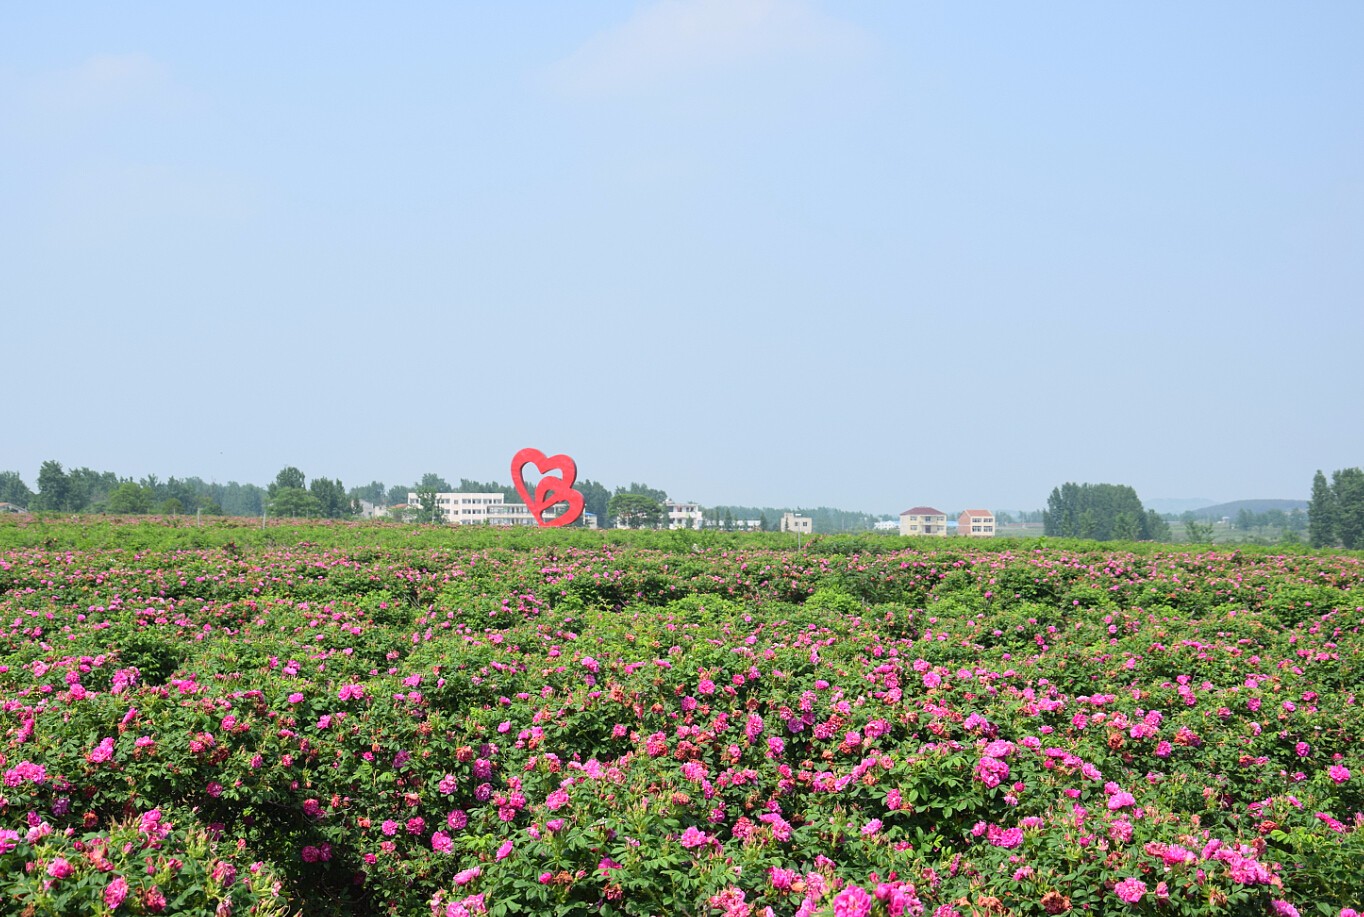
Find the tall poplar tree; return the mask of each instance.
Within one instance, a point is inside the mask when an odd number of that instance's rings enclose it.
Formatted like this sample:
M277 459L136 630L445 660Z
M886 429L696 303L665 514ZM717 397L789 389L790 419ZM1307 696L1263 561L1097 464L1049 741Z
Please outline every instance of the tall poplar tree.
M1309 540L1312 547L1318 548L1333 545L1335 541L1333 502L1333 494L1324 474L1319 468L1314 475L1308 512L1309 518Z

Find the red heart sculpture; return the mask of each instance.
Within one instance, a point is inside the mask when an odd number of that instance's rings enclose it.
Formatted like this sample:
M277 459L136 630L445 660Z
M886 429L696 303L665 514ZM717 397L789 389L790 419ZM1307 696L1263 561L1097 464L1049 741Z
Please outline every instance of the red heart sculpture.
M569 456L562 454L546 457L540 450L528 447L520 450L512 459L511 472L513 483L537 524L543 527L557 527L571 524L581 516L584 508L583 495L572 488L576 478L576 465ZM543 476L537 484L533 499L523 478L523 470L527 464L533 464ZM561 502L568 504L565 512L551 520L545 521L541 515L551 507ZM561 477L550 477L548 471L560 471Z

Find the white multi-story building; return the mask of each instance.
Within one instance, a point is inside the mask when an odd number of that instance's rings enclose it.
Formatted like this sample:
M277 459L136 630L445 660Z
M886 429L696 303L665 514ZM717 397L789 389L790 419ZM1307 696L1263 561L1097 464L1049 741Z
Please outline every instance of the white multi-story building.
M669 499L664 504L667 521L667 528L672 529L684 529L688 528L697 530L701 529L703 524L702 511L698 503L680 502Z
M536 523L525 505L507 503L503 493L443 493L436 493L437 504L448 524L463 525L473 524L512 525L532 525ZM408 505L420 507L420 501L416 492L408 492Z
M786 512L782 516L780 524L780 532L794 532L804 534L813 534L813 518L796 513Z

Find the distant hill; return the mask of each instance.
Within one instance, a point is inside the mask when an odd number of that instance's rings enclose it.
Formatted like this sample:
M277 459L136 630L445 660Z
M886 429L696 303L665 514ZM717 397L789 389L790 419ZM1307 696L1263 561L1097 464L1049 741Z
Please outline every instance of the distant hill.
M1277 509L1287 513L1297 509L1306 511L1309 504L1307 500L1277 499L1251 499L1230 502L1199 508L1192 511L1197 518L1215 520L1227 517L1234 519L1242 509L1258 514Z
M1196 511L1214 504L1214 500L1203 498L1158 498L1142 501L1144 508L1163 514L1173 513L1178 514L1188 511Z

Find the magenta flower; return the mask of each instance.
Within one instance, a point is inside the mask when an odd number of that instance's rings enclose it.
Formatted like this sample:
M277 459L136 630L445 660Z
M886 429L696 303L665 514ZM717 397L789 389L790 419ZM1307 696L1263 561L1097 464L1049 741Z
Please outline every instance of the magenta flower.
M344 685L339 689L338 696L341 701L356 700L363 699L365 695L365 690L362 684L352 683Z
M129 887L125 879L121 876L115 876L106 886L103 893L103 898L106 905L111 910L116 910L125 901L129 891Z
M1018 827L1003 829L996 825L990 825L987 830L987 840L993 846L1008 849L1016 848L1023 842L1023 830Z
M57 879L62 879L70 877L73 873L74 869L67 860L61 857L56 857L47 868L47 874L51 877Z
M976 778L987 787L992 788L999 786L1001 782L1010 776L1010 770L1007 764L993 757L985 756L978 761L976 768Z
M1139 903L1147 891L1147 887L1143 881L1135 878L1129 878L1115 884L1114 892L1125 903L1132 904Z
M1328 770L1328 775L1332 781L1338 784L1342 784L1348 781L1351 775L1350 771L1344 765L1332 765Z
M496 860L500 861L508 857L512 852L514 848L513 842L510 839L503 842L496 854Z
M464 886L471 882L476 878L481 875L481 867L476 866L464 870L456 874L452 881L455 886Z
M96 748L87 754L87 762L94 764L99 764L109 761L113 756L115 745L115 739L111 737L106 737L100 741Z
M439 830L434 832L431 838L431 845L433 850L442 853L451 853L454 846L451 837L447 834Z
M160 913L167 907L167 900L163 892L157 886L153 886L143 892L141 898L144 909L148 912L153 914Z
M849 885L834 897L833 906L835 917L867 917L871 912L874 899L866 890L857 885Z
M681 836L680 841L682 846L689 849L709 845L713 839L693 825L688 827Z
M1125 791L1120 791L1113 794L1109 799L1107 805L1109 810L1116 811L1125 807L1134 805L1136 801L1132 794Z

